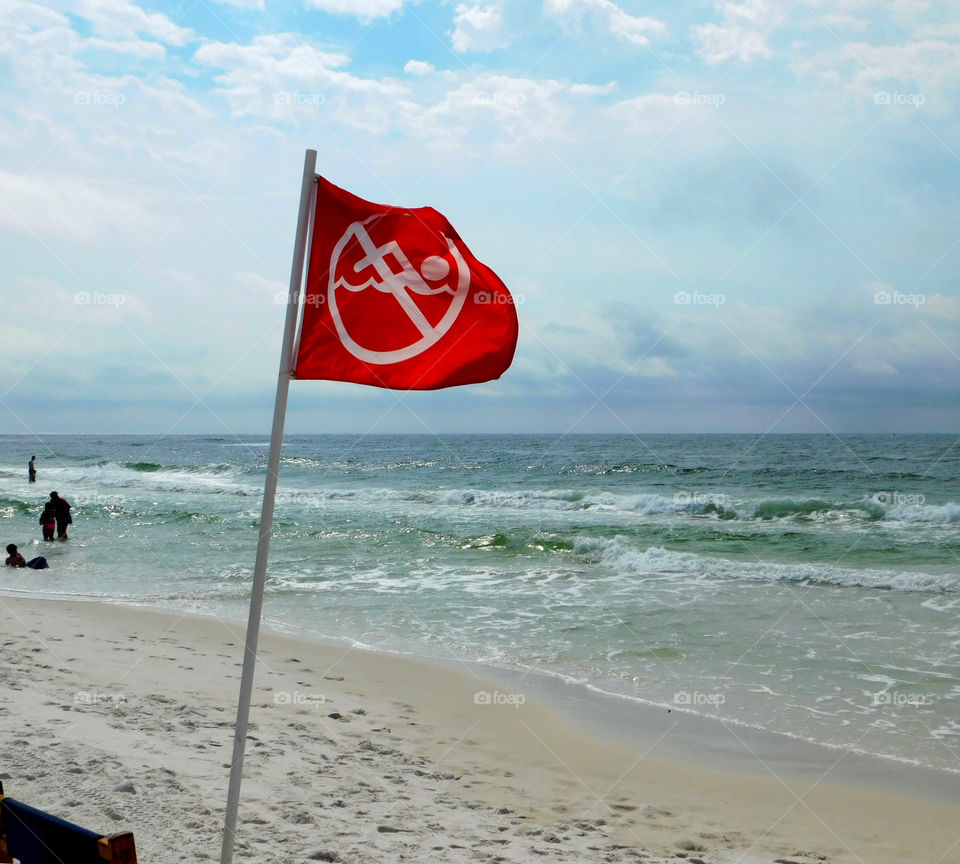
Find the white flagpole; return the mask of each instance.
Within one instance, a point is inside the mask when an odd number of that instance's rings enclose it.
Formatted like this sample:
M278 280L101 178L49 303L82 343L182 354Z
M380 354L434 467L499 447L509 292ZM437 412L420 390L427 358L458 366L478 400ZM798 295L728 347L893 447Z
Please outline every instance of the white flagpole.
M292 355L307 242L307 230L314 187L317 151L308 149L305 155L295 246L291 271L277 391L264 492L244 654L221 855L221 864L232 863L250 705L256 661L259 631L279 465L280 461L287 398L293 363Z

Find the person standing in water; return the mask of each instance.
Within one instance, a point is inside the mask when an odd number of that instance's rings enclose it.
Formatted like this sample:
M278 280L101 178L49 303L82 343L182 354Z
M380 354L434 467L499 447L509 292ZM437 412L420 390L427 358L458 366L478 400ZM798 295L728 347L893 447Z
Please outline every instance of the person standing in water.
M30 483L36 482L35 456L31 456L31 458L28 464L28 478Z
M53 500L46 502L40 517L39 522L42 527L43 541L54 541L54 531L56 524L56 512Z
M56 491L50 492L50 500L53 504L54 508L57 531L57 537L60 541L69 539L67 533L67 526L72 523L72 518L70 514L71 505L64 499L60 497Z

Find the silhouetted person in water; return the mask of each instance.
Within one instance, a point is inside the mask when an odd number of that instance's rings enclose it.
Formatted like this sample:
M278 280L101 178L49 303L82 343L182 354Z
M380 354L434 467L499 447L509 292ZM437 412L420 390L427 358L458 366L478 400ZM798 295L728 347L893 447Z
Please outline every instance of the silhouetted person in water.
M66 500L60 497L56 491L50 492L50 501L54 504L55 519L57 531L57 539L62 540L69 539L67 533L67 526L72 523L72 518L70 514L71 506Z
M35 456L32 456L28 464L28 476L29 482L36 482Z
M53 500L46 502L40 517L39 522L42 527L43 541L54 541L54 531L56 524L56 512Z

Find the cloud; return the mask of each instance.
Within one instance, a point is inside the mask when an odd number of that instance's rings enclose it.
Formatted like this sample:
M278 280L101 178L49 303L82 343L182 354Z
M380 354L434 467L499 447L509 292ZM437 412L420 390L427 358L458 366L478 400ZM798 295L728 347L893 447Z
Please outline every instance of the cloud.
M135 225L137 231L148 231L154 221L143 207L139 190L133 189L123 192L106 190L101 182L93 186L75 174L33 173L28 175L16 174L0 169L0 198L6 205L0 209L0 222L10 230L27 233L45 243L55 243L64 237L74 240L87 241L121 234L129 237L129 232Z
M568 86L554 80L540 81L516 77L483 73L468 78L446 92L439 101L428 107L411 107L407 125L414 134L444 146L451 146L478 130L487 140L495 132L504 147L510 147L529 139L553 139L562 137L571 112L559 98Z
M745 64L772 57L773 53L767 42L768 35L783 13L772 6L769 0L747 0L741 4L724 0L716 4L724 19L721 24L712 23L692 26L690 30L692 39L697 46L697 52L708 64L713 65L735 59Z
M166 52L164 45L160 43L140 40L131 40L115 41L94 37L83 40L84 49L89 50L105 51L117 53L127 54L146 59L154 59L161 60L165 58Z
M704 131L718 122L718 111L704 102L695 101L690 93L679 91L673 94L657 93L648 93L641 96L620 100L600 111L599 118L608 130L618 130L620 134L627 136L634 146L650 146L679 125L688 132L695 131L698 135L709 134Z
M68 19L59 12L26 0L6 0L0 7L0 20L4 25L4 29L23 33L42 28L65 27L69 25Z
M960 82L960 57L951 43L941 39L924 39L897 45L877 45L864 42L852 42L841 49L824 51L805 61L797 63L795 67L799 74L813 74L822 82L840 83L846 79L848 86L870 94L882 85L909 87L910 93L928 96L952 94ZM928 107L936 107L930 98L926 100Z
M384 131L398 110L407 92L403 86L393 82L355 76L343 70L350 62L348 55L319 50L299 34L282 33L256 37L248 44L210 42L200 47L194 55L195 62L225 70L214 78L220 86L216 89L229 101L233 117L253 115L295 122L318 114L331 115L348 125Z
M585 83L579 84L573 84L569 87L569 91L572 95L592 97L592 96L605 95L614 92L617 88L617 81L611 81L603 85L589 84Z
M71 375L47 392L43 368L16 389L44 396L22 416L82 428L173 423L193 399L166 369L203 371L209 385L249 348L239 366L211 393L247 430L267 425L286 281L303 145L317 145L325 174L371 200L437 205L524 301L519 310L523 334L515 369L481 396L504 428L565 428L594 402L586 383L629 423L684 429L760 427L777 419L794 399L764 363L800 394L841 357L810 397L828 422L862 428L884 415L896 429L907 406L926 400L930 428L956 427L960 312L956 277L960 253L954 226L956 111L960 58L950 45L960 32L949 4L899 2L880 9L865 0L810 0L809 8L761 2L710 2L709 17L685 21L679 6L670 10L671 29L694 36L689 45L670 44L669 66L636 62L635 46L667 34L666 25L623 11L642 7L624 0L550 0L545 5L482 0L433 5L465 51L505 50L450 65L449 42L426 39L409 3L318 4L300 20L329 23L322 33L274 32L276 17L253 15L254 0L212 6L231 36L198 5L181 20L169 5L143 0L5 0L0 6L0 107L10 121L0 129L0 229L10 237L8 276L0 291L17 331L0 355L0 379L75 322L56 359ZM879 107L871 97L879 90L928 96L924 109ZM577 56L545 52L558 35L559 22L579 30ZM333 421L355 429L375 398L357 388L338 402L355 401L358 411ZM75 291L125 292L125 306L74 304ZM926 293L923 306L873 303L877 290ZM352 42L357 16L377 17L376 45ZM725 294L721 307L675 304L676 293ZM449 428L471 412L430 407L429 422ZM824 428L802 408L777 428ZM299 413L300 428L329 429L319 407ZM106 419L90 408L104 391L119 405ZM598 430L623 429L611 413L589 418ZM738 64L721 83L704 61ZM190 420L198 430L217 424L208 414ZM844 28L842 47L822 21ZM322 17L316 9L351 16L342 21ZM542 55L536 74L517 72ZM529 419L517 418L515 404L530 406Z
M405 73L416 76L421 76L429 74L435 71L435 67L430 63L418 60L409 60L403 67Z
M151 36L167 44L180 46L196 38L193 31L175 24L168 16L158 12L149 13L128 0L73 0L65 4L65 9L90 21L96 33L102 36L123 39L130 39L140 34Z
M502 17L500 8L496 4L460 3L455 9L454 29L451 35L453 49L458 53L465 53L471 51L491 51L503 46L504 40L501 33Z
M627 305L606 310L611 327L607 346L593 355L592 364L583 354L568 355L578 378L605 396L603 400L629 423L635 415L630 403L638 397L655 412L674 402L680 410L681 424L716 426L712 408L736 406L739 429L751 424L746 408L761 408L769 423L780 421L777 431L807 426L814 431L841 428L869 431L888 404L935 406L957 392L955 347L960 339L960 327L922 309L879 307L846 285L845 301L790 313L777 303L730 303L718 309L677 307L667 315ZM782 416L802 396L793 416ZM577 389L576 381L567 381L572 391Z
M275 300L275 295L280 294L286 295L288 291L288 284L278 280L269 278L252 271L238 271L233 276L239 284L250 291L252 295L271 300Z
M758 59L765 59L771 57L772 53L764 35L758 31L738 26L721 27L712 23L692 28L693 37L698 46L698 52L708 64L713 65L733 59L749 64Z
M627 13L613 0L545 0L544 8L547 13L562 18L587 15L592 16L604 22L609 31L618 39L640 46L650 45L651 37L663 37L668 29L666 22L656 18L634 16Z
M279 121L313 123L315 118L336 122L379 135L403 133L447 147L475 135L495 144L499 153L531 139L561 139L573 112L574 101L564 96L590 97L611 92L615 85L571 85L550 79L538 80L505 75L445 72L435 77L433 64L418 60L407 61L403 70L413 79L430 79L415 94L411 90L415 82L408 84L391 79L362 78L349 73L350 58L344 54L324 52L293 33L256 37L249 45L209 42L195 52L195 62L222 70L215 78L218 92L228 100L234 117L254 116Z
M216 0L216 2L236 7L242 9L252 9L262 11L265 7L264 0Z
M352 15L366 21L381 17L386 17L402 9L406 0L306 0L309 6L332 14L345 15Z
M301 35L289 33L278 33L254 37L252 42L247 44L215 42L211 41L199 47L193 57L197 62L229 70L244 68L258 73L297 78L306 81L348 64L350 59L347 54L318 51Z
M810 26L816 29L827 28L838 31L845 29L863 31L878 24L885 27L893 20L909 27L915 22L922 20L930 9L931 3L926 0L892 0L880 6L870 0L805 0L805 11L813 14Z

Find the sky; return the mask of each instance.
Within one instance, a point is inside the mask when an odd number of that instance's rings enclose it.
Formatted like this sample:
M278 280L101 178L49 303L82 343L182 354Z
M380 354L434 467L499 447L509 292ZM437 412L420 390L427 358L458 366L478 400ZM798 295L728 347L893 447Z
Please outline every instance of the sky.
M287 418L289 432L632 432L960 432L960 47L960 9L954 0L847 0L648 2L637 0L175 0L2 0L0 15L0 433L259 433L270 429L285 308L275 300L289 279L304 150L317 149L319 174L369 200L403 206L431 205L446 215L477 257L496 270L515 296L521 331L514 364L498 382L429 393L401 393L333 382L293 382Z

